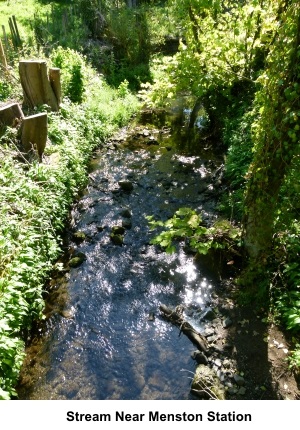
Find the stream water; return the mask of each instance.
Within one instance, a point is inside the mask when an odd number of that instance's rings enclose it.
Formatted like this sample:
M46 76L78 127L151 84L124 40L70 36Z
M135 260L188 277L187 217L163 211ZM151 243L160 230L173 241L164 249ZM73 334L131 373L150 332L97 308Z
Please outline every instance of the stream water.
M82 241L70 242L71 253L84 253L85 259L82 264L53 279L49 284L45 326L36 332L28 347L18 389L19 399L195 399L190 393L191 381L196 365L191 356L194 346L184 335L179 336L179 329L160 317L159 306L162 302L171 307L184 304L186 317L201 330L201 314L210 301L210 296L218 280L191 254L184 253L183 246L179 246L177 252L169 255L149 243L154 234L150 230L145 216L153 214L156 219L165 220L179 208L189 206L203 213L204 220L208 222L215 218L216 194L216 175L222 162L195 132L191 141L182 124L177 129L161 124L138 124L131 133L125 129L96 154L90 166L90 181L83 198L72 208L72 230L83 232ZM110 237L113 226L123 226L125 230L123 244L114 243Z

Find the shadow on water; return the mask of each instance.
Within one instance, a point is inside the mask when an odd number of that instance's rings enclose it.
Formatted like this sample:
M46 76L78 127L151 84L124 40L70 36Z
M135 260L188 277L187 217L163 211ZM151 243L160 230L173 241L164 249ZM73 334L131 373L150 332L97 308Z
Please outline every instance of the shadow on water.
M183 303L189 318L196 327L201 327L199 315L210 302L211 294L218 280L211 272L207 275L192 255L187 255L179 245L177 253L168 255L149 243L153 234L149 229L145 215L153 215L157 219L167 220L179 207L190 206L203 213L204 220L209 223L216 217L216 174L223 160L215 156L211 147L205 142L191 153L187 145L182 145L183 129L173 134L169 125L158 128L147 123L136 125L131 133L124 132L107 143L107 147L97 153L91 164L89 185L85 194L72 210L70 249L73 255L85 255L82 264L67 271L65 275L51 280L48 290L45 326L36 333L28 346L18 391L20 399L195 399L190 393L191 381L196 365L190 356L194 348L187 338L179 335L179 330L161 318L158 308L161 303L174 307ZM121 243L111 240L112 227L124 227L125 233L121 235ZM81 240L73 233L77 231L82 233Z

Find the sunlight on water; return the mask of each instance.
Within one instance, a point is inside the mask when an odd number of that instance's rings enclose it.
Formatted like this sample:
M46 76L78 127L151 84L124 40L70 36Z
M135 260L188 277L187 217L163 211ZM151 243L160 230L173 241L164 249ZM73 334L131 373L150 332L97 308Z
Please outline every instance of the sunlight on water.
M195 168L194 170L195 172L200 174L201 178L205 178L209 173L207 169L204 165L202 165L198 168Z
M195 266L192 261L186 261L184 264L176 269L176 272L180 273L185 274L186 278L186 282L192 282L196 280L198 276L198 272Z
M192 165L195 161L196 160L200 158L196 156L186 156L180 155L176 155L173 157L179 161L184 164L188 164Z
M190 381L180 370L193 373L195 365L189 354L194 347L186 336L179 336L180 330L163 317L159 307L163 304L172 309L183 305L187 320L200 330L203 323L199 317L210 298L212 286L192 256L185 253L179 244L178 252L169 255L150 243L153 236L145 219L145 213L166 221L180 207L190 206L200 208L207 218L214 215L214 203L207 203L207 197L199 191L207 189L212 172L207 167L207 157L175 155L172 149L155 146L155 151L146 143L146 149L139 149L133 152L126 147L108 147L93 164L93 170L90 174L91 181L87 193L73 210L73 229L86 233L86 239L81 243L72 244L74 250L85 253L86 259L80 267L72 269L66 281L68 294L64 293L65 305L62 310L56 305L58 296L54 296L55 308L47 323L47 338L39 353L33 344L32 358L26 371L31 377L24 376L23 398L40 399L182 399L189 399ZM111 240L112 227L128 221L128 217L121 213L128 209L130 216L130 227L125 229L123 246L117 246ZM117 181L125 179L132 182L133 189L131 193L121 191Z

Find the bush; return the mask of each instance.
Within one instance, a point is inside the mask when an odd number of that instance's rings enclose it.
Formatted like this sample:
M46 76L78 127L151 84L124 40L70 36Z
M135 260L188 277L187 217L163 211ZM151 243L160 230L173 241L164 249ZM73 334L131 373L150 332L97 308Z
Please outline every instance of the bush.
M85 57L80 53L68 48L58 47L57 49L53 50L50 56L50 60L54 66L61 69L62 83L62 88L63 96L68 97L71 101L76 102L81 102L84 97L85 87L87 83L89 77L87 76L85 80L83 75L87 74L88 67L87 66Z

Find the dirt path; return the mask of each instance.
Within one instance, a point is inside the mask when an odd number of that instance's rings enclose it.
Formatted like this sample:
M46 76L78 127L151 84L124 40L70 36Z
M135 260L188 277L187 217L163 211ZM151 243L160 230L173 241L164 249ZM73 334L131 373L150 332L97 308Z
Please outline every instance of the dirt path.
M215 324L216 339L215 344L219 350L223 370L229 374L238 376L232 385L228 387L226 399L263 400L300 400L300 379L289 369L287 359L292 344L290 336L279 327L272 323L267 322L266 314L264 310L257 311L249 306L239 307L235 301L233 287L229 283L220 289L213 299L213 304L219 311L219 317L207 325Z

